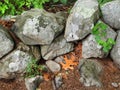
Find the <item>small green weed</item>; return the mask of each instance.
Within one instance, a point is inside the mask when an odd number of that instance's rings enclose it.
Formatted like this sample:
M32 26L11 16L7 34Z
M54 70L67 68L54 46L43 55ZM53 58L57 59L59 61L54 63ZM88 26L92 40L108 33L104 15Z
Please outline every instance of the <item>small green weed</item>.
M101 22L98 22L94 27L92 30L92 33L95 37L96 42L103 47L103 51L106 52L107 52L113 47L111 46L115 44L115 41L111 38L106 39L108 40L103 40L102 38L106 37L106 31L108 27L107 25Z
M26 77L30 77L28 78L33 77L35 77L37 75L42 75L42 72L45 71L46 71L46 70L45 66L41 65L37 65L37 61L35 59L31 59L31 60L28 64L25 71L26 71L25 76Z

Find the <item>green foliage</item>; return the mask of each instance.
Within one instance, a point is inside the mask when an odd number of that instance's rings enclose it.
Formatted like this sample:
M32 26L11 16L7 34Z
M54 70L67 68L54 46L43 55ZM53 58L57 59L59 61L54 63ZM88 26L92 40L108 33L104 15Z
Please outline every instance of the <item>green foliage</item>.
M98 0L99 4L102 5L108 2L112 1L114 0Z
M0 16L7 15L14 15L21 14L24 10L28 10L32 8L43 8L43 5L48 2L50 3L48 4L52 4L61 3L66 5L66 4L75 2L77 0L69 0L69 3L68 0L0 0Z
M70 4L68 3L72 3L78 0L50 0L54 3L61 3L65 5Z
M51 1L49 0L3 0L1 1L0 2L0 16L7 15L9 14L12 15L20 14L23 10L33 8L43 8L43 4L46 4L44 3Z
M95 37L96 42L103 47L103 51L106 52L107 52L113 47L111 46L115 44L115 41L111 38L106 39L108 40L103 40L104 37L106 37L106 31L108 27L107 25L101 22L98 22L94 27L92 30L92 33Z
M37 65L37 61L35 59L31 59L31 60L28 64L25 71L26 71L25 76L26 77L35 77L37 75L42 75L42 72L47 70L46 69L43 65Z
M58 3L59 2L63 4L67 4L68 0L52 0L54 4L55 3Z

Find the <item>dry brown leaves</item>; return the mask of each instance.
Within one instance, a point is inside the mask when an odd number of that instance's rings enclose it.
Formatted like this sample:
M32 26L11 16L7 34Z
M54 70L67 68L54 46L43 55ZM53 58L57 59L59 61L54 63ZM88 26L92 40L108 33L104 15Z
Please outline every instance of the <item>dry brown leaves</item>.
M78 65L78 61L74 53L73 52L71 53L63 56L63 57L65 61L65 63L61 62L63 63L59 63L62 65L62 69L67 70L71 69L72 70L75 68L73 67Z
M45 73L44 72L43 77L45 81L49 81L51 78L51 74L49 73Z
M74 51L70 53L63 56L63 57L65 61L65 63L60 63L62 67L62 69L66 70L70 69L73 70L75 65L76 66L77 66L80 58L82 58L82 44L80 41L76 46Z

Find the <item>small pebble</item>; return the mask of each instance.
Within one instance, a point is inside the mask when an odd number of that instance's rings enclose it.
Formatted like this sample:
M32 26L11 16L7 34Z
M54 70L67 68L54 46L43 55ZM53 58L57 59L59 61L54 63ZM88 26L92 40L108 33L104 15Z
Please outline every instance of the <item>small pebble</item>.
M56 88L58 88L63 84L62 77L60 76L56 76L55 78L55 82Z
M112 86L116 88L119 87L118 83L114 82L110 84L112 85Z
M120 85L120 82L117 84Z
M58 72L62 69L61 68L60 64L56 63L55 61L49 60L47 61L46 62L47 67L53 72L53 73Z
M62 56L58 56L60 57L55 58L55 62L60 63L65 63L64 58Z

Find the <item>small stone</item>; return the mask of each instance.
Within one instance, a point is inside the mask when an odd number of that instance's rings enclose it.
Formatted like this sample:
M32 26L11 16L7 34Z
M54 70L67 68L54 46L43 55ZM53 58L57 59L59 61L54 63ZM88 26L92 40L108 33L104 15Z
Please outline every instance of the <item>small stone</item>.
M116 88L119 87L118 83L114 82L110 84L112 85L112 86Z
M63 76L56 76L54 80L56 88L58 88L63 84L62 77Z
M38 76L30 78L25 78L25 83L27 90L36 90L39 84L43 81L43 77L41 76Z
M62 56L58 56L60 57L55 58L55 62L60 63L65 62L63 57Z
M48 67L53 73L58 72L61 70L61 66L57 63L51 60L50 60L46 61L47 68Z
M120 82L117 84L120 85Z

